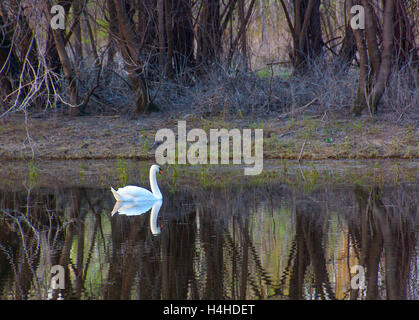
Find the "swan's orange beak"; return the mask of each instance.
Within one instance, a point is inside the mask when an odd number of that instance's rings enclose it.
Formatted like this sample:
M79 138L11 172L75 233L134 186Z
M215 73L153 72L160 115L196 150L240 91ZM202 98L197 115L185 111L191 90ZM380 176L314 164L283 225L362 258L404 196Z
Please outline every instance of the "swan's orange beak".
M159 170L159 174L163 174L161 173L163 172L161 168Z

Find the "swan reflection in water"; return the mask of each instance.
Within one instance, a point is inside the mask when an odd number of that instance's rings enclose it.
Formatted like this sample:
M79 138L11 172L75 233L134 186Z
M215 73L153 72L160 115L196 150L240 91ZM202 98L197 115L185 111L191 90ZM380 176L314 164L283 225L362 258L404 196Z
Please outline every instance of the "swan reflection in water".
M150 220L150 228L153 235L158 235L161 233L161 229L157 222L158 220L158 216L160 209L162 205L162 200L145 200L141 201L131 201L127 202L123 201L117 201L115 204L111 214L112 216L116 213L122 215L133 216L137 216L147 212L151 209Z

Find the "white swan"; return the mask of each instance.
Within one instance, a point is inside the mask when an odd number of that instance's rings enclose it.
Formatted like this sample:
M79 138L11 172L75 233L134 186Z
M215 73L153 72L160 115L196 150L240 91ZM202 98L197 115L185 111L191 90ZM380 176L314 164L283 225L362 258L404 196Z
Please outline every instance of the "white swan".
M126 186L115 191L111 186L111 190L114 196L117 201L132 201L155 200L162 200L162 195L159 188L157 182L156 175L158 171L161 175L162 169L157 165L152 165L150 168L149 175L151 190L152 192L144 188L136 186Z

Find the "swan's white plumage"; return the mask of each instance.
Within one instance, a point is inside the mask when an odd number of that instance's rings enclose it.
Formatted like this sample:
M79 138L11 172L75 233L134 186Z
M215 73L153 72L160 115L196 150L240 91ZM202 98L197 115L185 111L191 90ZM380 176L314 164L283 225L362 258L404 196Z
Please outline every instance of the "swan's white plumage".
M158 235L161 233L161 229L158 223L158 217L159 211L162 205L162 200L144 200L142 201L132 201L128 202L118 201L116 202L112 212L112 217L116 212L120 215L132 216L136 216L141 215L147 212L151 209L150 220L150 228L153 235Z
M149 178L152 192L144 188L136 186L126 186L115 191L111 186L111 190L114 196L117 201L132 201L153 200L157 200L162 199L162 195L159 189L156 178L156 173L160 171L160 167L158 165L154 165L150 167Z
M117 192L120 197L125 198L133 199L140 198L149 198L154 200L156 198L153 194L153 193L146 189L141 187L128 185L122 188L119 188Z
M119 215L135 216L140 215L150 210L156 202L160 201L161 203L161 200L143 200L141 201L128 201L130 202L118 201L116 202L112 212L112 216L116 213L121 214Z

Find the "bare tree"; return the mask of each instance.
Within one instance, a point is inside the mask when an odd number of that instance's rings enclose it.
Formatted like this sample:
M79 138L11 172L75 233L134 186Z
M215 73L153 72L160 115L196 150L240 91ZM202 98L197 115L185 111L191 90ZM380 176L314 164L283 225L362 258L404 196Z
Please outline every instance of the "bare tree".
M286 4L284 0L280 0L293 40L293 50L290 54L291 61L292 61L295 68L300 71L304 71L307 63L309 59L319 56L322 51L323 43L320 16L320 0L293 0L292 3L293 14L291 14L291 9Z
M221 41L221 25L220 4L219 0L203 0L202 9L199 19L200 19L198 26L197 37L197 59L201 62L205 62L212 61L220 56L222 50Z
M389 78L393 56L393 45L394 41L393 37L394 23L394 0L389 0L385 1L382 19L382 42L381 46L379 45L378 16L375 8L369 1L361 0L365 10L365 17L366 27L365 32L360 29L355 30L354 34L360 59L360 78L358 91L354 106L352 110L354 114L359 115L366 106L371 114L376 114L379 102L383 94ZM347 6L348 13L353 4L352 0L347 2Z
M52 32L55 45L66 80L68 84L68 90L70 109L70 116L79 116L79 95L78 91L77 78L75 72L74 67L66 50L65 46L65 42L62 30L57 29L57 30L52 29ZM48 9L53 5L49 2Z
M136 99L136 109L138 113L142 113L147 110L149 103L149 97L145 77L143 71L143 65L140 56L138 44L133 23L129 16L127 1L123 0L114 0L114 4L118 25L119 41L121 53L124 59L125 65L131 85L134 91Z

